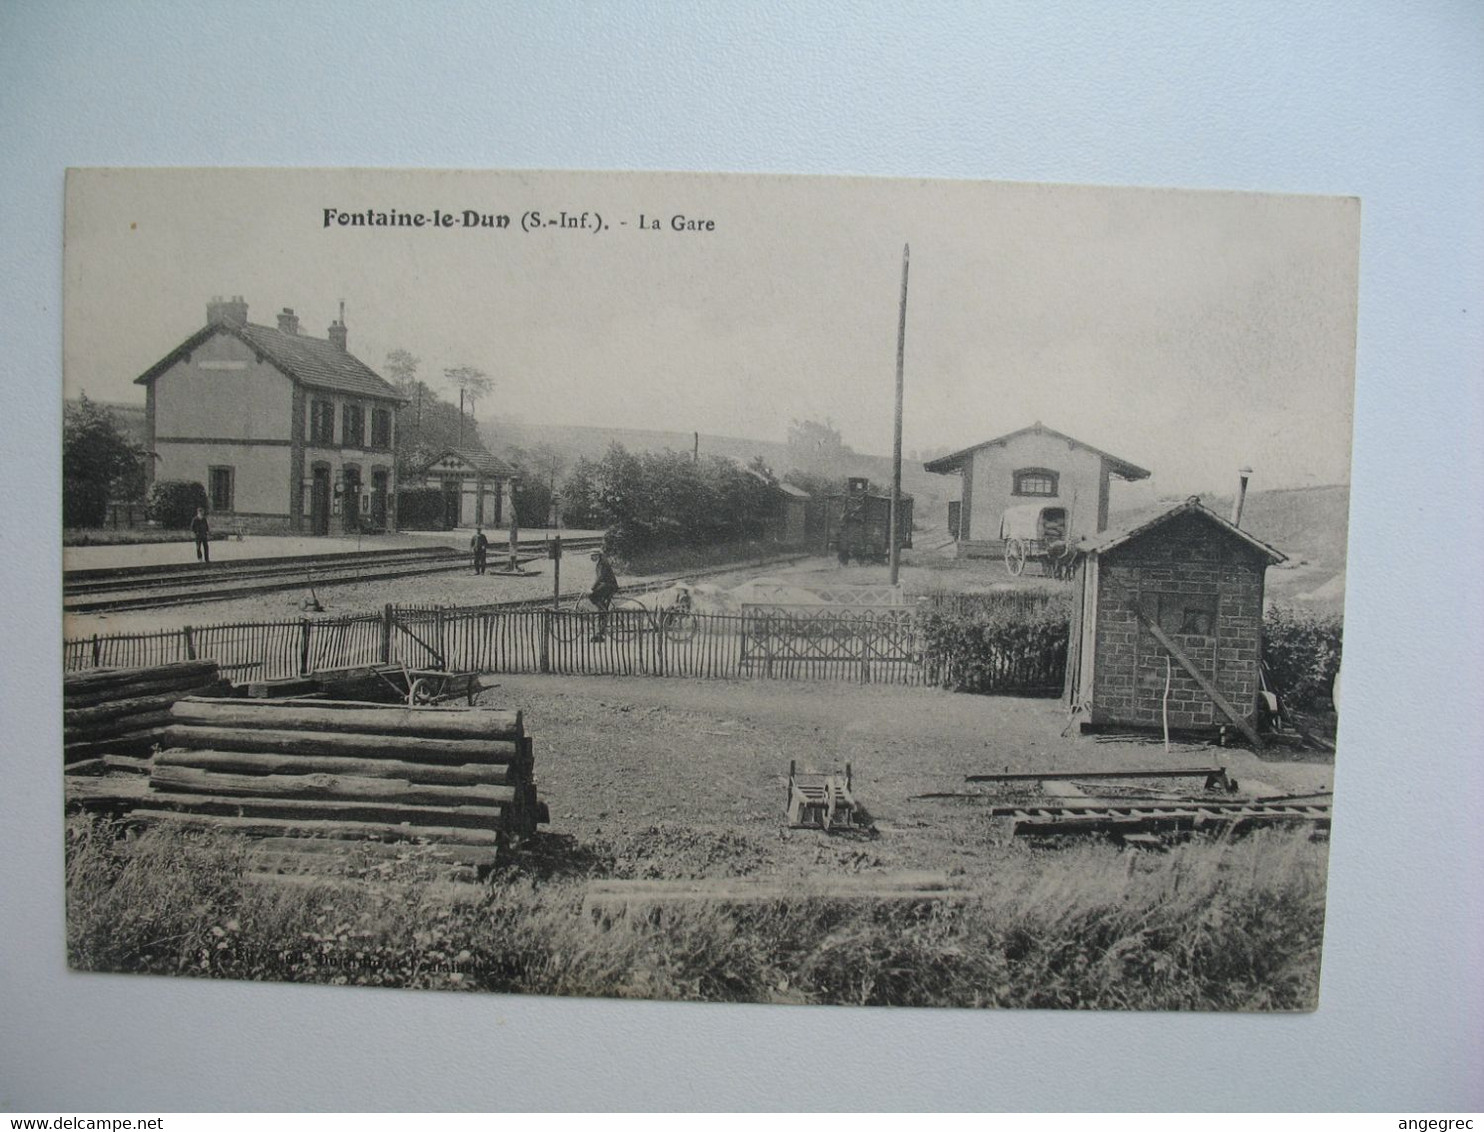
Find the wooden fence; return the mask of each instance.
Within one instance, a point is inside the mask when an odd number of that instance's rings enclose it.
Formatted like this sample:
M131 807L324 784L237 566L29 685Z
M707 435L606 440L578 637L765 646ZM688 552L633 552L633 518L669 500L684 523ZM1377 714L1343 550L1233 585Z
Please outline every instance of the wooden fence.
M944 682L948 674L937 664L924 665L919 624L911 610L751 609L740 615L692 614L676 629L650 611L615 611L606 617L546 609L387 607L381 614L262 623L231 623L144 634L99 636L64 641L64 667L70 671L99 667L134 667L190 659L214 659L234 681L282 678L327 668L388 663L415 669L572 675L648 675L690 678L747 678L821 680L918 685ZM1047 664L1034 663L1035 680L1024 658L1005 660L1005 687L975 689L1012 691L1046 683Z

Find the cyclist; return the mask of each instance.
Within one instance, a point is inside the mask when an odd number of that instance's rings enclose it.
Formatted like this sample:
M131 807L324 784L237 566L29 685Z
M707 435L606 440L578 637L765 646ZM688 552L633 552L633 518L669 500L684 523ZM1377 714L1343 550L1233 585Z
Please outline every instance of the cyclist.
M598 628L592 639L593 642L600 642L605 639L610 605L619 588L615 574L607 557L601 550L596 550L590 556L595 568L595 579L590 594L591 601L600 610Z

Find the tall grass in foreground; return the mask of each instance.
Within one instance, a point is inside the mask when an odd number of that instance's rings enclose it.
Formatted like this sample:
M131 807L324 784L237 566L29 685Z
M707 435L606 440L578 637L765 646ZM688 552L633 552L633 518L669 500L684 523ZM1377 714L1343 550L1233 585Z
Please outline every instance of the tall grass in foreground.
M512 872L466 900L448 897L415 858L385 866L380 881L265 884L248 878L244 844L228 838L159 832L132 841L124 854L109 828L79 819L69 826L68 955L74 968L254 979L706 1001L1078 1008L1303 1010L1316 1006L1327 853L1302 833L1266 832L1231 843L1193 842L1164 855L1143 855L1096 843L1043 852L1017 845L961 899L911 904L806 898L739 906L701 904L595 914L584 912L582 880L543 881Z

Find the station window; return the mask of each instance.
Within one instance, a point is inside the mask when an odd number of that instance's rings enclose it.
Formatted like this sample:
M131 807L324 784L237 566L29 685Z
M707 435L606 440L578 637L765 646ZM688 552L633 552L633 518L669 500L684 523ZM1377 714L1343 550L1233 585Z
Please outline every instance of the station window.
M389 409L377 408L372 410L371 419L371 448L384 450L392 448L392 413Z
M229 466L214 466L209 468L209 503L213 513L234 512L234 469Z
M310 437L312 444L329 445L333 443L334 435L334 406L332 402L323 400L316 400L311 403Z
M1055 497L1058 493L1058 473L1047 469L1035 468L1015 470L1013 477L1013 495L1021 496Z
M343 412L342 446L353 448L363 448L365 443L365 419L364 408L357 404L345 404Z

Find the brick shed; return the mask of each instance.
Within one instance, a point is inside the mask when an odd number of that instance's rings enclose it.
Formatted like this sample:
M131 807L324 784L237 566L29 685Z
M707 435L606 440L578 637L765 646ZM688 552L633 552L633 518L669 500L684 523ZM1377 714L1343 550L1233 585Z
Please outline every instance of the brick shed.
M1203 730L1233 725L1255 743L1254 719L1258 700L1265 571L1286 557L1191 498L1082 544L1077 570L1065 691L1070 706L1085 709L1089 724L1162 729L1168 663L1170 729Z

